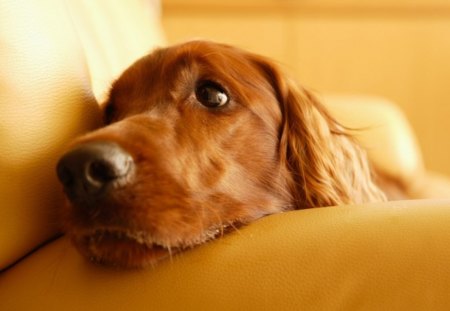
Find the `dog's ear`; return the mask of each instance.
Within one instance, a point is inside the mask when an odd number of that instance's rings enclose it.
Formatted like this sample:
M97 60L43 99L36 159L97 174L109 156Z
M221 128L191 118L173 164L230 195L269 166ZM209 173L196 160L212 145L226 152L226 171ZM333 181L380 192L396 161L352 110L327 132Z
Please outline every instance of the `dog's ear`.
M279 150L280 160L290 174L288 181L295 208L304 208L322 206L329 206L386 200L384 193L373 183L371 169L364 150L357 143L346 128L338 123L327 111L317 98L309 91L299 86L292 80L286 77L275 64L260 58L257 62L274 89L282 114L282 122L280 128L280 136Z

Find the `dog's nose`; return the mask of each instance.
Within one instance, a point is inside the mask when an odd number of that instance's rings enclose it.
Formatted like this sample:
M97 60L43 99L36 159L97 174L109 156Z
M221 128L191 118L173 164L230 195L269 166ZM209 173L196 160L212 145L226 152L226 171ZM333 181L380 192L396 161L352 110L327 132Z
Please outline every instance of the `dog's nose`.
M68 152L60 159L57 165L57 174L59 179L63 185L66 193L71 200L80 200L88 202L102 194L106 187L117 180L127 176L130 173L133 166L133 160L130 154L121 148L118 144L110 142L93 142L83 144Z

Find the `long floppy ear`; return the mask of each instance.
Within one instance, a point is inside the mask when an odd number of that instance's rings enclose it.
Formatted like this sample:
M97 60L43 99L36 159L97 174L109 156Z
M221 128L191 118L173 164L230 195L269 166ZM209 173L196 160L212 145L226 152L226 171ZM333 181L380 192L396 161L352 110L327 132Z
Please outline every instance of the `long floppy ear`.
M282 119L279 150L281 163L285 166L290 174L288 181L295 208L302 208L360 203L385 200L385 194L373 183L371 169L365 152L357 143L349 133L347 129L330 116L326 109L312 93L298 86L291 80L285 77L275 65L265 60L259 59L259 64L272 84L278 100L282 114Z

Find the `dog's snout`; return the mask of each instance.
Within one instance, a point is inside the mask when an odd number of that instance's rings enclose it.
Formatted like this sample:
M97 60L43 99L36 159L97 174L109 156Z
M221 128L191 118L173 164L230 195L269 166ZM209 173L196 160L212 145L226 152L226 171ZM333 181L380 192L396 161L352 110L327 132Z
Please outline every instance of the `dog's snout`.
M110 142L93 142L80 145L62 156L57 165L57 174L59 179L63 185L69 198L73 200L80 199L84 201L90 201L102 193L107 186L117 180L127 176L131 171L133 164L133 160L130 154L121 148L118 144Z

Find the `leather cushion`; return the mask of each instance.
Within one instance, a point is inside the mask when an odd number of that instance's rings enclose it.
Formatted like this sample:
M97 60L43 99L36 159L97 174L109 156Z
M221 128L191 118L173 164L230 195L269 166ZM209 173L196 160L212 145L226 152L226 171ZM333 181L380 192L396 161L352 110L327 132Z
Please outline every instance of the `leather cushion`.
M64 238L52 243L4 273L0 279L0 305L6 310L248 310L447 310L450 306L448 287L450 283L449 247L450 241L450 201L418 200L303 210L269 216L220 239L196 248L145 270L116 270L95 265L82 258Z

